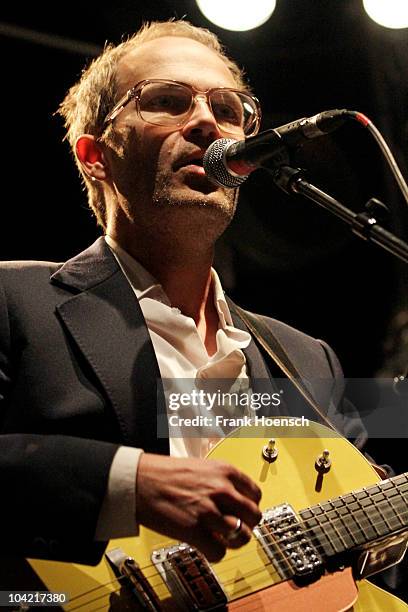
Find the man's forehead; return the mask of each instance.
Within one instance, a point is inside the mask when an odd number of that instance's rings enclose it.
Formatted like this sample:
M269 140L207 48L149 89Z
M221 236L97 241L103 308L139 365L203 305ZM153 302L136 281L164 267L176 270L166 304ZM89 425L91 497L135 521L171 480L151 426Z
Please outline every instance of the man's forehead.
M148 41L128 51L118 63L116 75L119 89L124 91L139 81L148 78L165 78L192 81L194 77L203 76L204 71L207 78L214 81L207 87L218 86L236 87L236 82L231 72L218 54L198 41L186 37L168 36Z

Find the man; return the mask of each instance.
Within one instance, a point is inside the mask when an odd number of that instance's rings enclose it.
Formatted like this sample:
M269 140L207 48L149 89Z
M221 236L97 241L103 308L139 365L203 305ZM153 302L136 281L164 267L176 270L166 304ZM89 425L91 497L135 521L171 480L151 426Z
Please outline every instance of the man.
M92 562L102 550L95 543L114 537L135 535L139 523L199 547L211 561L221 559L227 547L239 547L248 541L259 518L260 490L250 478L230 465L202 459L212 440L170 439L157 439L157 410L162 398L157 382L160 377L170 379L230 378L254 385L257 379L270 377L266 363L243 321L228 307L215 272L211 270L214 243L233 219L238 193L215 186L205 176L201 159L211 142L225 136L241 139L258 131L260 114L238 68L225 55L213 34L184 22L154 23L120 46L107 48L69 92L61 107L71 144L87 188L90 204L105 235L86 251L62 265L43 262L12 262L1 265L0 308L1 490L9 492L10 503L1 505L1 524L7 528L2 547L27 555ZM324 378L341 375L336 358L327 346L277 322L265 320L302 374Z

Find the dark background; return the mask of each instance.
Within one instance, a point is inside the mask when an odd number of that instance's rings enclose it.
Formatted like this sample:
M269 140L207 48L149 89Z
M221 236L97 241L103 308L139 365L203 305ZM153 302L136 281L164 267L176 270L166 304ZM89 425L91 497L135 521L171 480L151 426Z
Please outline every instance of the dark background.
M344 107L366 113L382 132L407 177L408 105L408 30L393 31L374 24L365 13L360 1L279 0L273 17L260 28L246 32L229 32L210 25L192 0L156 2L121 0L108 3L31 4L9 3L0 12L0 45L2 60L1 130L2 136L2 211L0 259L65 260L92 242L99 233L91 215L66 143L60 118L52 116L68 88L79 76L84 65L107 41L119 42L122 36L137 30L143 21L184 16L196 25L208 27L220 36L230 55L246 68L252 87L263 103L264 129L324 110ZM246 307L271 315L329 342L339 354L347 376L369 377L380 374L397 375L408 366L407 268L383 251L354 237L342 223L314 204L299 197L288 197L277 189L268 175L260 171L253 174L243 189L238 215L219 247L218 266L230 295ZM373 195L388 204L391 214L386 226L408 240L408 211L371 135L353 121L333 135L311 142L292 161L308 169L308 178L358 212Z

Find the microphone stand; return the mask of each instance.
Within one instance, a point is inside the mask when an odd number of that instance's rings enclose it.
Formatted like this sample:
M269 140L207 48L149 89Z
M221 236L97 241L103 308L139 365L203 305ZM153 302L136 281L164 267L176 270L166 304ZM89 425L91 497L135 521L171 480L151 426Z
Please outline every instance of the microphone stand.
M353 233L364 240L372 242L381 247L402 261L408 264L408 244L378 224L375 213L372 209L376 206L377 211L387 208L377 200L371 200L367 203L365 212L355 213L338 201L304 179L304 170L283 165L274 170L265 168L272 176L275 183L285 192L290 195L294 193L302 195L329 211L349 225Z

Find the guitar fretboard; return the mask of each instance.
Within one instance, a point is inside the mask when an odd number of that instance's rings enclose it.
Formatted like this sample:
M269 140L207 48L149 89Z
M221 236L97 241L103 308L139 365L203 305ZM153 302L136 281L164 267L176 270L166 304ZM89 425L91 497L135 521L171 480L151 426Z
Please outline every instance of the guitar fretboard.
M385 537L391 534L408 529L408 473L391 478L376 485L361 489L308 508L303 510L299 513L305 524L306 529L311 529L315 537L315 543L319 548L322 555L328 558L354 548Z

